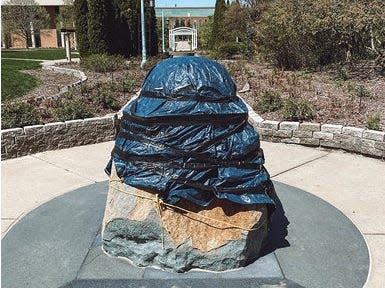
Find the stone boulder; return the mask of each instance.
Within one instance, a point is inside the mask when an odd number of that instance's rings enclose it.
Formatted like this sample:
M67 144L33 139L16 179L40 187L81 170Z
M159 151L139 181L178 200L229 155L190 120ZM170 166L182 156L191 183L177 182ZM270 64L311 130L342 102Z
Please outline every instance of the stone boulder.
M172 272L184 272L194 268L216 271L222 271L245 266L257 258L267 236L268 228L268 214L266 205L262 204L250 205L241 205L224 200L217 199L212 202L209 207L203 207L184 200L179 201L175 206L164 203L158 199L155 194L132 187L122 183L112 165L111 175L102 233L104 251L111 255L125 257L140 267L153 266Z

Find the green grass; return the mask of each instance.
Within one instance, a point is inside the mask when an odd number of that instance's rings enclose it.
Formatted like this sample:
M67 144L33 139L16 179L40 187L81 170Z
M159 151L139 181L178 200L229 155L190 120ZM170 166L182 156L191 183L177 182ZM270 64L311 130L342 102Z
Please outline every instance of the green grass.
M1 53L1 57L4 58L12 58L33 59L52 60L65 59L66 57L66 53L64 48L50 48L52 49L44 48L37 49L19 50L3 50Z
M1 62L1 100L3 101L19 97L25 94L34 88L39 84L39 80L35 77L21 72L18 70L25 70L40 69L41 67L40 62L34 61L14 60L10 60L3 59Z

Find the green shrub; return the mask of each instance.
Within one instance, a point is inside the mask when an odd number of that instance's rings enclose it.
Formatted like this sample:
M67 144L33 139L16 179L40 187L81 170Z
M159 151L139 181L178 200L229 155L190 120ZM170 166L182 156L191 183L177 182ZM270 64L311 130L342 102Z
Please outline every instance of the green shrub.
M125 78L127 79L122 79L122 81L121 92L128 93L132 92L134 90L135 84L136 83L134 79L129 79Z
M94 116L94 113L91 108L85 106L84 102L80 100L67 100L69 101L64 101L63 105L55 110L55 114L57 118L61 121L89 118Z
M115 91L120 91L120 87L119 83L115 82L105 82L107 83L102 83L101 88L102 90Z
M98 54L94 54L89 56L82 59L81 64L86 68L92 71L97 72L105 73L109 72L113 72L124 67L125 61L124 57L119 55Z
M376 115L369 115L367 121L367 128L371 129L372 130L380 130L380 124L381 118L379 114L374 114Z
M282 110L282 116L283 116L285 120L295 121L310 120L314 118L315 113L311 103L307 100L298 98L289 98L284 101L284 106Z
M216 47L210 54L211 57L215 59L232 59L237 55L245 55L247 49L245 44L240 42L226 42L218 45Z
M242 62L244 61L238 60L237 61L233 61L225 64L227 66L225 66L228 71L232 77L236 77L239 76L244 75L246 71L245 67L245 63Z
M338 0L276 0L272 2L262 15L256 26L256 44L259 49L279 66L288 69L297 69L303 67L314 67L331 63L345 62L350 54L352 59L357 59L369 56L367 47L372 35L377 42L382 42L380 34L385 24L383 0L359 1L346 0L342 1Z
M159 56L152 56L147 59L147 61L144 66L143 69L148 71L149 70L158 63L163 60L162 57L162 55L157 55ZM141 62L141 58L138 58L138 64L139 66Z
M82 95L84 94L88 95L88 94L92 93L92 92L94 89L94 85L89 84L85 83L84 83L80 86L80 90Z
M344 67L338 67L336 73L337 71L336 79L339 80L346 81L352 78L351 77L351 76L347 69Z
M62 101L60 100L72 100L75 98L75 94L74 91L70 90L71 91L68 91L63 94L62 94L60 99L57 100L60 102Z
M120 106L116 97L113 91L108 89L102 89L95 97L93 100L95 104L100 106L106 109L111 109L115 110L120 108Z
M364 85L359 85L357 89L356 90L356 96L360 98L370 98L372 97L372 93L367 89L366 89Z
M31 125L35 125L40 123L40 116L37 110L30 104L22 102L18 102L20 103L4 104L1 109L2 114L1 117L1 128L6 129Z
M376 68L381 75L384 76L385 76L385 49L384 49L381 54L375 60Z
M276 111L282 108L283 104L283 101L279 93L275 91L266 91L258 95L258 99L256 103L255 103L253 107L256 111L261 113L272 112Z

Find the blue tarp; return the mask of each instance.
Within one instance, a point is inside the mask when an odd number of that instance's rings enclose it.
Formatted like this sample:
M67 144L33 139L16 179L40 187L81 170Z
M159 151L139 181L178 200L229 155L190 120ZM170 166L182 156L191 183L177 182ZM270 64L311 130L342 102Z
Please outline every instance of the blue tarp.
M236 85L224 67L218 63L202 57L174 57L163 61L152 68L145 79L139 97L129 103L124 110L111 160L105 170L110 173L113 159L119 177L128 185L159 194L164 201L171 203L177 203L181 197L202 206L207 206L216 197L242 204L264 203L275 205L269 194L269 175L264 166L264 158L260 145L259 135L248 122L248 111L246 105L236 94Z

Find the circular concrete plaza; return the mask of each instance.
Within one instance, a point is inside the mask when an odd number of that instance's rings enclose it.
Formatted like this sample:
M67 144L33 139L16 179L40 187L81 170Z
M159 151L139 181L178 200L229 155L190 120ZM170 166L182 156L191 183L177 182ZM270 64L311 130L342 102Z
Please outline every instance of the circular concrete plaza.
M281 201L271 221L270 243L260 258L248 266L237 270L217 273L198 271L192 271L185 273L170 273L152 268L138 268L123 259L108 256L101 251L100 232L107 192L107 182L102 182L81 188L58 197L32 211L23 218L7 233L2 242L2 287L40 287L64 287L68 288L87 287L142 287L200 287L329 287L363 287L369 271L369 254L364 238L351 221L338 210L319 198L299 189L274 181L276 191Z

